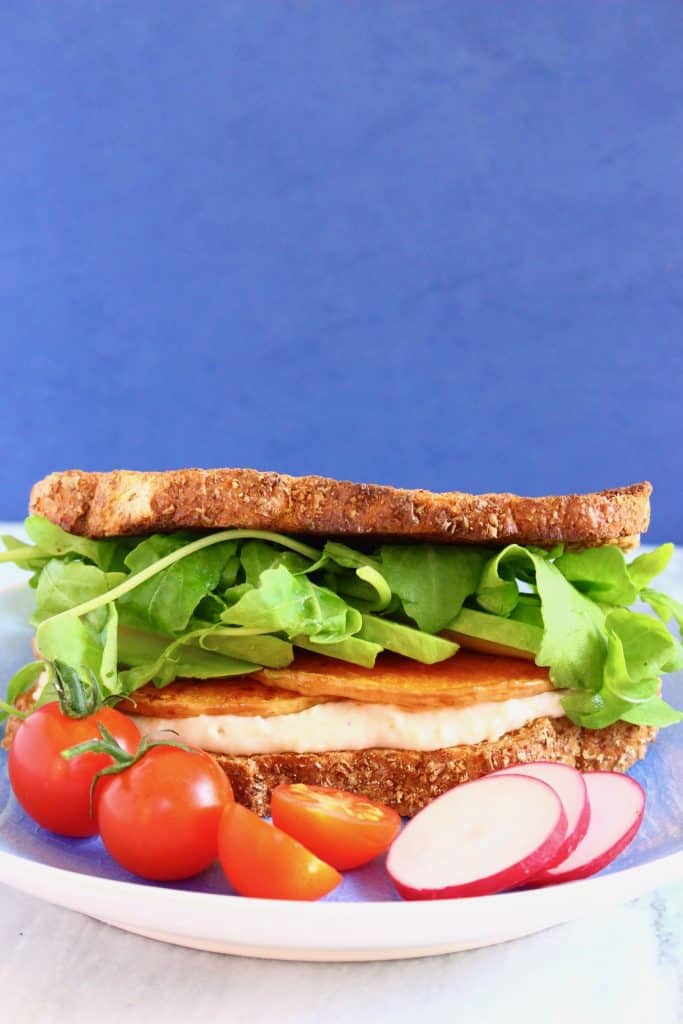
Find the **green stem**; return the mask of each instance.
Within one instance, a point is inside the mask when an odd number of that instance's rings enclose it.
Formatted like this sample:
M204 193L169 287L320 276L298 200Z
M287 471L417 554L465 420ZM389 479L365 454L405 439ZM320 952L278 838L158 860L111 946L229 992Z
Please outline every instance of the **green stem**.
M45 557L46 552L37 546L27 545L22 547L10 548L8 550L0 552L0 562L13 562L30 561L37 558L39 559Z
M155 575L187 556L217 543L233 540L248 539L259 539L274 542L315 560L321 554L318 550L288 537L273 532L246 530L225 530L198 539L171 553L130 577L112 589L73 608L68 609L44 621L56 621L62 618L73 616L80 617L118 599Z

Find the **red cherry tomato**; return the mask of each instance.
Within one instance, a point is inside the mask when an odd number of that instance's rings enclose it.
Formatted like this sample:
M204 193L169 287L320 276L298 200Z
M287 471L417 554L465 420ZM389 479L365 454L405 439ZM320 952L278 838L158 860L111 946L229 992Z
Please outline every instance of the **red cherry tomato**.
M242 895L260 898L302 900L315 900L332 891L341 881L341 875L332 867L315 856L294 839L239 804L226 807L221 819L219 830L219 858L225 874L237 892Z
M339 870L348 870L365 864L387 849L400 830L401 820L397 812L385 806L358 795L326 787L302 784L281 784L274 789L271 799L271 810L273 822L284 831L296 839L319 857Z
M86 753L68 760L60 756L63 750L89 740L99 739L98 723L103 724L129 753L134 753L140 743L140 733L136 725L122 713L110 708L102 708L92 715L79 719L65 716L57 703L49 703L35 711L19 725L9 750L8 769L11 786L18 801L26 812L42 827L63 835L81 837L94 835L97 831L96 823L90 812L90 789L95 774L112 763L112 758L105 754Z
M150 748L139 760L118 774L103 777L97 782L95 792L96 818L103 844L114 860L127 870L148 879L162 881L183 879L201 872L217 858L218 826L223 807L234 800L230 783L213 758L200 750L184 750L170 745Z

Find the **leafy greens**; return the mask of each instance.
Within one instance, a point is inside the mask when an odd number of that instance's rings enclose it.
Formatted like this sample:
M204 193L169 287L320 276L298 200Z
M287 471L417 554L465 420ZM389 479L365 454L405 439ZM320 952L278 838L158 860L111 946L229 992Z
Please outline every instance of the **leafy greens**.
M552 683L564 691L564 709L573 722L599 729L619 719L640 724L665 725L683 719L660 695L660 674L683 668L683 647L666 626L672 619L683 628L683 604L649 586L671 558L672 544L627 561L616 546L564 552L561 546L549 551L512 544L495 553L486 548L424 544L386 544L369 554L332 540L317 548L288 536L255 530L225 530L200 535L182 532L112 540L95 540L71 535L39 516L25 522L31 545L7 537L0 561L13 561L32 571L36 597L33 619L37 647L48 662L59 661L86 679L95 674L104 695L127 696L150 681L161 687L178 677L207 678L247 674L264 666L283 667L292 662L297 647L371 668L383 649L429 665L450 658L459 648L447 632L461 613L474 613L492 641L506 643L524 623L534 626L536 663L548 667ZM17 672L8 689L8 705L0 705L0 716L37 679L34 663ZM655 616L629 609L638 599L650 605Z

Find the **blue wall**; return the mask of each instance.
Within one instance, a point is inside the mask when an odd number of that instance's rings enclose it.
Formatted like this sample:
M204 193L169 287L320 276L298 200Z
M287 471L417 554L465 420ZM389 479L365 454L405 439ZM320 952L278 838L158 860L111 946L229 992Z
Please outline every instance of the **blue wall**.
M650 477L656 486L652 537L683 540L681 510L683 339L683 3L646 3L317 2L106 0L100 2L7 0L0 9L0 196L0 517L22 516L31 481L52 469L213 465L247 465L443 489L512 489L529 493L598 488Z

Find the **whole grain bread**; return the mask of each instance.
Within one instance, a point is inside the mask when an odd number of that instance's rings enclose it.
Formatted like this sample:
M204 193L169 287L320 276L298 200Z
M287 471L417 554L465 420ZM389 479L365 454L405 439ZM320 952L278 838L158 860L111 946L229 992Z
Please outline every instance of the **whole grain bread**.
M319 753L290 753L235 756L212 753L231 783L237 800L263 817L269 813L271 791L280 783L302 783L323 785L358 793L391 806L404 816L412 816L433 799L458 784L476 779L494 770L516 764L541 760L561 762L585 771L608 770L624 772L645 755L649 744L656 735L656 729L619 722L599 731L587 730L573 724L566 718L551 719L545 716L496 740L426 752L384 749Z
M271 472L228 468L211 470L189 469L161 472L115 471L100 474L75 470L53 473L34 485L29 508L72 533L93 537L141 534L182 529L252 528L302 535L356 538L419 540L423 542L497 544L512 542L549 546L561 542L574 546L594 546L611 543L632 547L649 524L649 498L652 488L648 482L593 493L531 498L508 493L475 495L459 492L438 493L340 481L316 476L295 477Z

